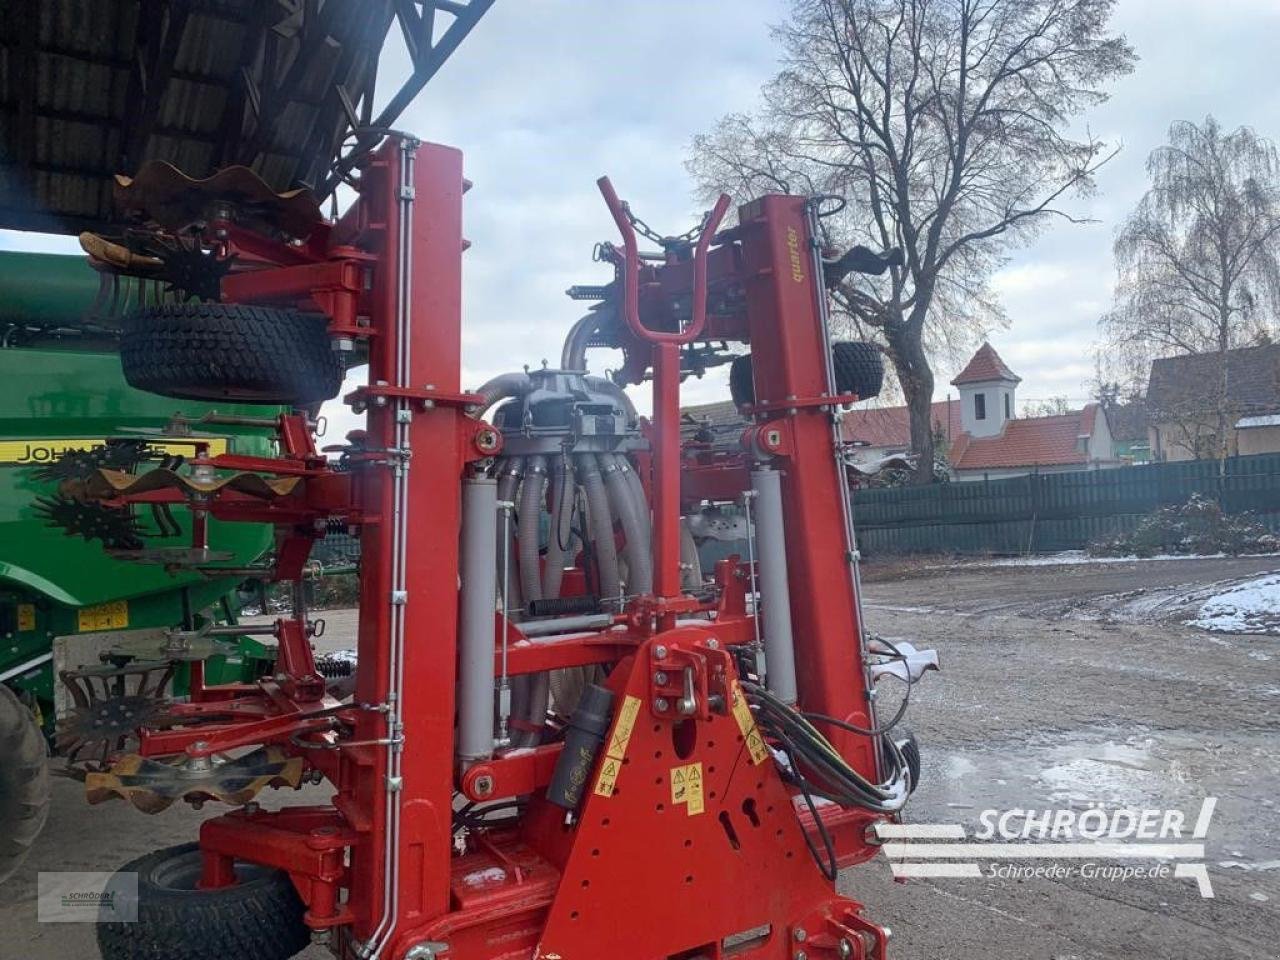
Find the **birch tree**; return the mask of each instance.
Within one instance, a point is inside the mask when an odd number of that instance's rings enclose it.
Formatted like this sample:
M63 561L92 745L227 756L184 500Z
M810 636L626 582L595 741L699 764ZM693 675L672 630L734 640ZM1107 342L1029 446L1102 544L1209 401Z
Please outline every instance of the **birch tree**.
M1201 124L1182 121L1171 126L1168 144L1153 151L1146 165L1152 184L1119 231L1114 249L1117 272L1116 303L1102 321L1103 340L1120 373L1144 376L1153 358L1178 354L1217 354L1212 381L1196 385L1195 396L1181 398L1177 409L1153 410L1151 415L1185 425L1196 433L1194 450L1205 452L1199 434L1212 435L1216 449L1207 455L1228 455L1232 409L1227 351L1275 339L1280 311L1280 163L1276 145L1246 126L1227 133L1211 115Z

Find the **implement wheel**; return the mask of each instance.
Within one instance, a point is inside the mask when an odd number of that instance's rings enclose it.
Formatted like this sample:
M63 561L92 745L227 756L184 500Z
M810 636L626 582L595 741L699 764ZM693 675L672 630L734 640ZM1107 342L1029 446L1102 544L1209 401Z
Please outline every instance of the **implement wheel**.
M856 394L862 401L878 396L883 385L884 365L882 350L876 344L860 341L832 343L832 356L835 375L835 389L842 394ZM738 408L756 403L751 354L735 357L730 366L730 392L734 403Z
M9 687L0 682L0 883L4 882L22 863L45 823L50 801L50 783L46 759L45 741L32 714Z
M833 343L832 347L836 384L836 389L842 393L853 393L863 400L877 397L883 385L884 369L883 355L879 347L872 343L859 341Z
M137 922L100 922L97 927L99 949L104 960L154 960L161 958L188 960L287 960L310 945L310 932L303 919L305 908L286 872L247 863L235 863L238 884L209 890L197 889L203 863L198 843L188 843L153 852L124 865L110 881L108 889L123 891L130 889L127 874L137 873Z
M126 380L138 389L174 398L301 406L330 399L340 391L344 373L341 355L332 348L324 316L274 308L212 303L171 304L142 310L125 317L121 341L121 362Z

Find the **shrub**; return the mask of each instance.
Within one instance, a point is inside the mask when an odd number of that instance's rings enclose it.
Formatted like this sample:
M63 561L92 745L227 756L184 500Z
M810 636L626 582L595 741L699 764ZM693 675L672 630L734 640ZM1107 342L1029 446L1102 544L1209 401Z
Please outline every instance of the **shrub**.
M1280 550L1280 538L1272 534L1251 513L1227 514L1217 501L1194 493L1186 503L1161 508L1141 520L1133 530L1096 540L1089 545L1088 552L1095 556L1115 556L1132 555L1147 557L1162 554L1186 555L1264 553Z

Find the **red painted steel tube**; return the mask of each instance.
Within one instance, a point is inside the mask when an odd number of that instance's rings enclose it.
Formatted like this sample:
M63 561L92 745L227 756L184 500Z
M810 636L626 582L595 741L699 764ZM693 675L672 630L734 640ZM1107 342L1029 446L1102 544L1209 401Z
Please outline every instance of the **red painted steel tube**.
M793 585L791 600L800 702L804 710L835 716L862 727L872 726L861 653L859 612L850 572L834 462L836 457L829 417L837 398L826 408L810 405L786 409L791 448L782 467L782 490L788 564ZM811 276L805 198L770 195L742 208L740 232L748 272L745 281L757 403L771 408L795 398L815 398L827 392L825 358L829 346L823 339L816 297L825 295L821 278ZM838 730L831 740L863 777L879 780L874 739Z
M660 597L677 597L682 593L679 566L680 540L680 470L679 399L680 359L678 346L668 342L655 345L654 352L653 410L655 421L656 435L653 484L653 539L654 593ZM674 625L674 616L668 616L661 626L665 630Z
M720 195L700 233L693 255L694 285L690 324L681 332L664 332L651 330L642 324L639 309L639 271L640 263L635 230L622 202L618 197L608 177L603 177L596 181L609 210L622 236L624 251L624 258L621 268L623 275L623 313L630 330L643 340L657 344L684 345L696 340L701 334L706 322L707 256L710 244L731 201L727 194Z

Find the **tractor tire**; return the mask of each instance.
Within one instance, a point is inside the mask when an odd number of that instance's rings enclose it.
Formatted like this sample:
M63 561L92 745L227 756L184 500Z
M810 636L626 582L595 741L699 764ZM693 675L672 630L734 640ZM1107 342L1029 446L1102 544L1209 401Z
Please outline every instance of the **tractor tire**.
M4 882L22 863L45 823L50 803L51 791L44 738L33 715L10 688L0 682L0 883Z
M329 400L339 392L345 374L341 355L332 348L324 316L274 308L212 303L189 303L144 309L125 317L121 341L121 362L126 381L138 389L172 398L300 406Z
M883 355L879 347L871 342L836 342L832 347L837 392L844 394L855 394L862 400L877 397L883 385L884 371Z
M870 399L878 396L883 385L884 371L883 354L878 346L867 341L836 342L832 347L837 392L843 394L855 394L861 399ZM755 403L752 357L747 354L735 358L730 366L730 393L735 406L741 408Z
M179 960L287 960L310 945L310 932L303 919L305 908L286 872L237 861L237 885L210 890L197 889L203 859L197 843L188 843L155 851L123 866L115 876L137 873L137 922L100 922L97 926L98 945L104 960Z
M730 391L733 402L739 408L752 405L755 401L752 361L751 354L737 356L730 365Z

